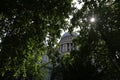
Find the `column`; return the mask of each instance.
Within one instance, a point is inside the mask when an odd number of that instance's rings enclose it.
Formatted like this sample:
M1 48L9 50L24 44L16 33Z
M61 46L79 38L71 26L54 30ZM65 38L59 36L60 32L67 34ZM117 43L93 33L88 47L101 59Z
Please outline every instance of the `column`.
M69 51L71 51L71 43L69 43Z

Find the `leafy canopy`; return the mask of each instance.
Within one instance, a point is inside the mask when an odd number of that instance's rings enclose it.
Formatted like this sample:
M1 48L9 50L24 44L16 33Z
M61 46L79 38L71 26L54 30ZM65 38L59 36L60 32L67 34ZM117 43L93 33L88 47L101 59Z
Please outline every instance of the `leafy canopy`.
M39 72L39 68L42 54L46 53L47 45L53 47L56 42L56 39L60 37L61 28L62 29L64 29L67 22L65 20L71 12L71 1L73 0L11 0L13 1L7 0L1 0L0 3L0 41L1 39L0 48L0 77L4 77L1 79L10 79L10 77L15 76L16 78L26 77L26 76L31 77L29 76L33 77ZM36 72L35 74L32 72Z

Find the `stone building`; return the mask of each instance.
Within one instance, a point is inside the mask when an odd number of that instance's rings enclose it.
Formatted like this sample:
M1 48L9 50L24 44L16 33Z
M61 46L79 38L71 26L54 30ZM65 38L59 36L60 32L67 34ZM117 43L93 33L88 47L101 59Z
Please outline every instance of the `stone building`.
M63 34L63 35L60 40L59 45L60 45L59 48L60 57L66 53L71 51L72 50L77 50L78 49L76 45L72 42L74 38L75 39L77 37L77 33L74 32L70 34L68 31L67 33ZM52 64L48 64L45 68L46 71L47 69L47 73L46 76L44 80L50 80L52 73L52 67L53 69ZM45 54L44 56L43 54L43 58L42 61L43 59L42 63L48 63L50 61L48 56ZM53 76L55 76L54 80L62 80L62 76L58 73ZM58 65L59 65L59 64L58 63Z
M75 39L77 37L77 33L75 32L71 33L71 34L68 32L66 33L62 36L60 41L59 44L60 45L59 49L59 53L63 54L67 52L70 52L72 50L77 50L77 46L72 42L74 38Z

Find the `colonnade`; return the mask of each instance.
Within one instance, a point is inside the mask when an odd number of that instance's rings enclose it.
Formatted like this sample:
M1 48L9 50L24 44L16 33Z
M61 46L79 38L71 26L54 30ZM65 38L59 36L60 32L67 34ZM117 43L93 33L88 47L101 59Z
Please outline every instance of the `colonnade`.
M78 47L72 43L64 43L66 44L61 44L60 47L60 51L61 53L68 52L72 50L74 50Z

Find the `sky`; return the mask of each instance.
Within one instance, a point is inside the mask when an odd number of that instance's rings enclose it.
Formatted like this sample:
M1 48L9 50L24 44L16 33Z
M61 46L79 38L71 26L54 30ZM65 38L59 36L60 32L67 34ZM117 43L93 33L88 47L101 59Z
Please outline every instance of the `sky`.
M73 3L74 3L76 8L81 9L83 4L85 3L81 3L79 4L78 0L73 0L72 4ZM61 35L61 37L64 33L68 32L68 30L64 30L66 31L62 30ZM80 30L78 28L74 28L74 32ZM73 17L70 15L69 17L71 18L65 20L71 21L69 20Z
M73 3L75 3L75 7L78 7L76 8L81 9L83 4L85 4L83 2L79 4L78 0L73 0Z

